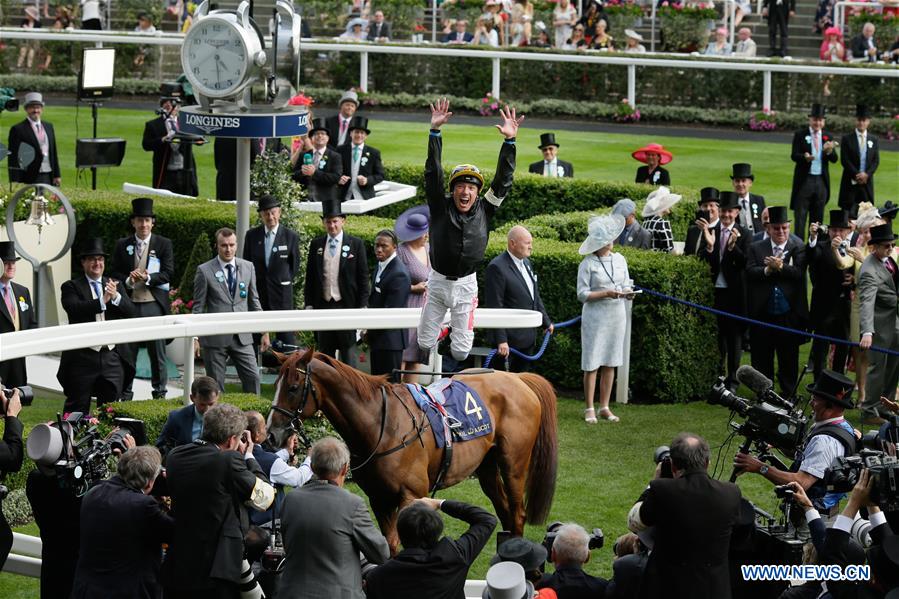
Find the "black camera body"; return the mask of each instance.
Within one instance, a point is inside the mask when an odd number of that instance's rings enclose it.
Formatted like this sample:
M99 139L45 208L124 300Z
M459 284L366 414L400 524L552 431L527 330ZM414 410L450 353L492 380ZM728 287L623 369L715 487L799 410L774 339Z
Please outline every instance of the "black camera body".
M653 459L654 463L661 465L660 472L660 478L673 478L673 473L669 447L664 445L656 448L654 452Z
M886 454L882 451L863 449L857 455L836 457L829 469L825 470L824 481L829 492L849 493L858 482L863 468L868 470L873 482L871 493L871 500L875 502L885 511L899 511L899 458Z
M564 524L560 521L555 521L547 526L547 531L542 543L547 552L547 562L551 561L553 543L557 535L559 530ZM599 528L594 528L589 534L588 550L593 550L602 548L604 544L604 536L603 531Z
M18 390L20 402L22 406L28 406L32 405L34 398L34 393L32 387L29 385L22 385L24 386L11 388L0 388L6 402L8 402L12 397L15 391Z

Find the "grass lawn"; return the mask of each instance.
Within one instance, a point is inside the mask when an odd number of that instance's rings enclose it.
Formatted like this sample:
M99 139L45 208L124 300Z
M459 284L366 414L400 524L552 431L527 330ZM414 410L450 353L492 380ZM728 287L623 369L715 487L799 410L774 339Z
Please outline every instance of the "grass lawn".
M675 185L713 186L728 190L732 162L750 162L757 177L753 192L764 195L770 205L788 204L790 194L793 164L789 158L790 144L740 140L738 131L733 141L664 137L649 138L637 135L563 131L558 136L561 146L560 157L573 162L577 177L616 181L632 181L638 163L630 157L630 152L649 141L661 143L675 154L675 159L668 167ZM123 181L149 185L151 177L151 155L141 149L143 124L153 116L146 111L100 108L98 134L102 137L119 136L127 140L127 152L121 167L99 170L98 189L120 190ZM373 120L370 144L380 149L385 161L423 164L426 156L427 119L423 112L419 122L390 122ZM445 129L445 163L471 162L486 168L494 168L500 139L492 127L496 119L484 117L484 126L449 125ZM75 138L91 136L90 110L49 105L45 111L45 119L54 124L61 161L64 190L76 186L90 189L89 170L77 181L74 165ZM877 196L881 202L899 197L899 152L881 151L881 167L875 177ZM200 194L211 198L216 193L212 143L196 148ZM519 139L519 172L526 172L528 163L541 159L537 145L541 130L528 128L526 120ZM22 112L0 114L0 137L5 143L9 127L25 117ZM841 167L837 164L831 166L832 203L835 207Z
M603 423L588 427L582 420L582 401L566 398L559 401L560 464L556 493L549 520L576 521L588 529L603 528L607 546L595 552L587 570L607 577L611 574L612 545L616 537L624 532L627 512L653 474L652 453L656 446L668 443L679 431L688 430L704 435L713 447L713 462L717 448L727 436L728 412L723 408L700 403L683 405L617 406L614 411L623 419L617 424ZM0 597L6 599L38 597L37 580L8 574L0 574ZM437 497L457 499L479 505L493 511L476 480L470 480L441 492ZM744 493L769 512L775 507L771 486L758 477L740 479ZM58 400L37 400L34 406L22 413L28 430L35 422L44 421L58 409ZM484 578L496 541L492 539L470 572L470 578ZM461 523L445 517L448 535L459 536L466 527ZM725 479L730 473L730 458L737 449L735 445L721 454ZM543 538L543 526L528 526L525 536L537 542ZM34 524L17 530L36 535Z

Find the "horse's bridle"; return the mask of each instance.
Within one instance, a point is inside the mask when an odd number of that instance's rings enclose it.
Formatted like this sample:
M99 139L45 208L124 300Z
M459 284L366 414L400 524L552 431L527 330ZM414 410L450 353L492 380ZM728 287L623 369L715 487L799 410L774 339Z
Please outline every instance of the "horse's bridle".
M310 360L305 371L299 367L295 367L296 372L304 375L304 380L300 402L296 410L292 412L273 403L271 409L280 414L290 418L289 428L296 432L304 446L308 451L312 444L305 430L301 415L311 395L314 402L315 411L319 410L319 402L318 395L312 380L312 364ZM291 396L296 394L299 386L296 384L290 384L286 392Z

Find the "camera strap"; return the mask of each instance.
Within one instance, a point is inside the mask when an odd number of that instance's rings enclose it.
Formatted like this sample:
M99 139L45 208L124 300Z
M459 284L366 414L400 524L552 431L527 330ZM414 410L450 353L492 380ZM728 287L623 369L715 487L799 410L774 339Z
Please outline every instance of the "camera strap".
M820 435L826 435L839 441L843 446L845 451L844 455L849 456L857 453L857 441L855 435L851 432L842 427L839 423L827 423L829 424L814 428L806 440L806 445L811 438Z

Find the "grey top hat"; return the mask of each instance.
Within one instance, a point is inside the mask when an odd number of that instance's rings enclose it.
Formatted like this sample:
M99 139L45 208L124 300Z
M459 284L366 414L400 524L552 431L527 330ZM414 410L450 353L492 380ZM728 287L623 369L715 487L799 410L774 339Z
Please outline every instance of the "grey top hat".
M338 103L338 107L345 102L350 101L354 103L358 107L359 103L358 94L353 90L347 90L341 97Z
M24 104L23 104L26 108L30 105L34 104L38 104L44 107L44 102L42 98L42 94L37 92L30 92L26 94Z
M486 587L482 594L482 599L530 599L535 596L533 586L525 579L525 572L522 566L514 562L500 562L489 569L486 576Z

